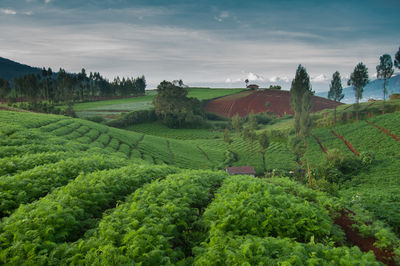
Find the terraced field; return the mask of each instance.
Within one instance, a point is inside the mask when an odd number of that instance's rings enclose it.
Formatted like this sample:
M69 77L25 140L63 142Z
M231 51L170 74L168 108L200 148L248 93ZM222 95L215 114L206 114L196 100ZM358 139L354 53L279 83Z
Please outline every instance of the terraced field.
M341 185L340 192L350 206L360 206L370 211L373 216L385 221L391 225L396 233L400 235L400 216L398 211L400 208L400 177L398 169L400 169L400 141L393 137L400 133L399 129L400 119L400 111L395 113L382 115L368 119L373 125L364 121L338 126L333 130L351 144L355 152L354 152L340 139L333 134L331 129L327 128L321 128L313 130L313 135L319 139L322 146L328 149L339 149L344 155L356 157L358 153L362 157L366 153L370 153L374 154L374 159L371 165L352 176L350 180ZM308 148L303 158L304 163L307 158L313 167L322 162L325 156L320 146L313 136L307 139ZM392 134L391 135L381 130L384 129ZM381 129L377 128L375 125L379 126Z
M338 216L346 209L342 202L321 192L310 190L295 182L284 178L260 179L243 176L229 176L222 171L200 170L195 169L217 169L224 166L227 151L238 153L238 160L233 165L251 164L263 168L258 143L252 145L234 134L230 146L219 138L208 138L206 131L177 139L121 130L83 120L49 115L0 111L0 217L0 265L63 265L67 264L118 265L135 263L147 265L181 264L192 265L215 265L268 263L272 265L285 264L335 264L346 263L378 265L372 252L364 253L357 248L347 246L344 232L336 225ZM272 142L266 152L267 169L291 169L296 165L293 157L283 142ZM346 130L337 130L352 142L353 140ZM389 256L379 260L392 263L394 259ZM394 140L376 128L364 122L368 126Z

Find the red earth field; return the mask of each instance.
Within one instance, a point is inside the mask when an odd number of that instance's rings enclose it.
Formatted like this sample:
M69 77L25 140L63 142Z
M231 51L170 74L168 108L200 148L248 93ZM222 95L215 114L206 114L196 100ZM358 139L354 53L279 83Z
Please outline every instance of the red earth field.
M255 91L246 91L219 98L213 100L208 103L205 108L207 112L214 113L224 117L231 117L237 113L241 117L247 116L252 110L253 113L272 112L280 116L287 114L293 114L293 112L290 108L290 95L289 91L273 90L259 90ZM328 99L316 96L311 96L312 104L312 108L311 112L314 112L329 108L333 108L341 104Z

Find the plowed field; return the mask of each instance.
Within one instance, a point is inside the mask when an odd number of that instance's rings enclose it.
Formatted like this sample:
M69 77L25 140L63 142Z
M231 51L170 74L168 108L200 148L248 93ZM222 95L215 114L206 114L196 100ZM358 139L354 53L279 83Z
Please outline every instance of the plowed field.
M215 113L224 117L231 117L236 114L237 114L241 117L247 116L252 110L255 113L267 112L267 111L275 113L280 116L287 114L293 114L293 112L290 108L290 95L289 91L271 90L266 90L264 91L248 91L235 94L213 100L208 103L205 108L207 112ZM328 99L316 96L312 96L312 112L319 111L328 108L333 108L336 106L341 105L341 103L337 103Z

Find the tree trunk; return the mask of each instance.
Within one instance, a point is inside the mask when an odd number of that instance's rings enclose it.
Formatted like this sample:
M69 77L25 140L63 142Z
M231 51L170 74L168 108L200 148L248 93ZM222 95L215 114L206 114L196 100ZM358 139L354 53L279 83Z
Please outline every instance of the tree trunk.
M386 88L386 78L384 79L383 92L383 105L382 114L386 113L385 112L385 102Z
M266 165L265 158L265 150L263 150L262 157L263 163L264 175L266 171L266 167L265 163Z
M334 128L336 124L336 107L335 105L334 112Z

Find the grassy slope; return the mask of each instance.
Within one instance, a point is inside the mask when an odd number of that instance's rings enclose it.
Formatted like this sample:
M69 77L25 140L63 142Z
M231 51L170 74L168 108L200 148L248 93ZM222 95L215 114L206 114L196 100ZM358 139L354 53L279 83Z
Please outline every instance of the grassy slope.
M0 129L2 158L6 158L13 154L13 165L19 166L23 162L27 161L33 167L48 164L42 160L38 160L33 163L29 155L52 151L70 151L74 158L74 153L85 151L89 154L102 153L106 156L116 156L116 158L130 159L134 162L145 164L137 157L141 157L151 163L167 162L173 165L190 168L213 168L224 160L224 153L228 148L239 153L239 160L236 164L243 165L248 163L257 164L256 167L260 167L261 154L256 151L260 148L256 145L249 151L249 143L245 143L242 139L233 135L233 142L229 146L220 139L202 139L194 135L190 139L186 138L181 140L148 135L111 128L84 120L67 118L62 116L46 115L27 113L19 113L4 111L0 111ZM289 162L295 164L293 160L283 157L291 155L282 143L271 143L270 147L267 152L267 166L275 163L277 168L285 168ZM60 190L56 190L47 198L51 199L58 211L62 210L59 204L63 203L64 195L69 193L68 188L72 188L74 183L79 184L80 180L84 180L86 175L81 175L80 179L68 186ZM108 194L111 200L98 210L94 211L89 225L82 229L97 228L97 221L102 218L100 211L104 211L109 206L115 206L116 202L112 194ZM25 209L30 211L30 206L26 206L6 222L7 227L0 226L0 234L4 230L9 230L5 233L12 239L11 235L13 231L11 222L18 222ZM38 215L44 219L48 219L44 216L35 210L44 209L48 205L45 198L32 205L31 215ZM47 251L55 248L59 243L49 245L48 241L35 252L42 250L45 257ZM84 199L86 214L93 210L88 200ZM399 122L395 115L385 115L395 123ZM92 183L89 178L96 175L87 175L89 190ZM73 200L79 200L80 195L87 195L83 193L78 193ZM251 219L250 214L244 213L242 218ZM26 169L20 168L17 174L25 173ZM387 119L376 121L376 123L387 123ZM24 234L23 229L16 224L17 228ZM20 248L20 243L15 243L15 248ZM200 135L208 136L206 132L200 132ZM105 191L109 186L101 185ZM348 134L344 129L340 134ZM280 197L284 198L286 193L282 193ZM89 224L83 217L81 221ZM66 230L74 232L72 227ZM398 127L394 126L390 130L394 130ZM395 179L393 184L398 185ZM14 248L7 249L13 252ZM79 185L79 189L85 188Z
M360 153L371 152L376 155L372 165L363 169L340 187L340 192L350 206L361 206L369 210L378 218L386 221L392 226L397 233L400 233L400 216L398 212L400 208L400 181L398 171L400 168L400 142L389 136L373 126L368 124L364 121L355 122L355 123L340 125L333 129L348 141L349 141L356 151ZM331 129L327 128L317 128L313 130L313 134L319 138L323 146L329 150L335 148L341 150L343 154L350 156L355 156L343 142L332 134ZM382 115L371 118L369 120L389 130L394 133L400 133L398 125L400 124L400 111L395 113ZM302 161L309 159L310 165L315 166L322 162L325 156L317 142L312 136L307 139L308 148Z

